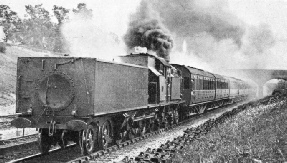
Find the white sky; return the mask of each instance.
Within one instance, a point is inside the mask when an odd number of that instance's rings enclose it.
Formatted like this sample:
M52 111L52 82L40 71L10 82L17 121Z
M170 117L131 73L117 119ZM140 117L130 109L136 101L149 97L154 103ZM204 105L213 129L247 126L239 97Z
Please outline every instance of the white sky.
M287 0L229 0L229 6L231 11L241 19L248 24L253 25L257 25L261 23L265 23L270 25L271 26L274 33L275 33L276 37L287 39Z
M43 4L44 8L48 10L52 15L52 9L51 11L53 5L59 5L69 9L76 8L78 3L86 3L89 9L93 9L95 20L99 25L100 27L109 28L105 30L110 30L118 34L122 34L126 29L128 21L128 15L136 10L137 5L139 4L140 0L1 0L1 3L10 6L11 9L17 12L21 18L25 13L25 5L29 4L34 5L39 4ZM287 0L227 0L230 5L226 7L230 10L241 19L248 24L252 25L256 25L262 23L269 24L272 28L274 33L281 38L287 39ZM211 3L218 0L202 0L202 3Z
M43 7L50 12L50 15L53 15L52 11L53 5L63 6L68 9L72 9L77 7L77 4L82 3L87 3L87 8L93 10L94 19L101 29L108 31L112 31L117 34L122 35L126 30L127 25L129 16L130 13L135 12L136 8L139 3L139 0L1 0L0 4L4 4L9 6L12 10L18 13L19 17L23 18L26 13L25 9L25 5L32 5L43 4Z

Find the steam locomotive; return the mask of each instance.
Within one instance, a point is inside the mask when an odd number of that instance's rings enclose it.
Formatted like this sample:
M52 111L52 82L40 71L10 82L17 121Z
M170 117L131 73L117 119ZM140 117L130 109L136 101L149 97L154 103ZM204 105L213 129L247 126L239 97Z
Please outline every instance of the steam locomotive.
M250 94L251 88L242 80L210 73L200 69L178 64L169 64L163 59L147 53L132 53L132 54L120 57L121 62L108 62L93 58L65 57L20 57L17 64L16 111L20 115L11 124L18 128L37 128L39 132L39 148L42 153L47 153L52 145L59 144L62 148L66 147L68 141L73 141L78 143L83 154L89 154L97 150L105 149L113 145L177 123L196 114L200 114L230 102L235 102L244 99Z

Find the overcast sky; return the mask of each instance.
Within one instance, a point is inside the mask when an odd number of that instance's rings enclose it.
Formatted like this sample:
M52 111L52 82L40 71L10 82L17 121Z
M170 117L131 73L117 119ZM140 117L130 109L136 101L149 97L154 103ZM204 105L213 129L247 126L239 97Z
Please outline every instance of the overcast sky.
M43 7L49 11L52 16L52 9L53 5L63 6L68 9L72 9L77 7L77 4L82 3L86 3L88 8L93 10L94 18L100 28L108 28L107 31L112 31L117 34L122 35L125 31L127 27L128 17L130 13L134 12L136 8L139 3L139 0L1 0L1 3L9 6L12 10L16 11L22 19L26 13L25 9L25 5L31 4L32 5L43 4Z
M217 53L212 51L212 55L217 56L216 58L225 58L226 63L232 63L233 67L235 63L234 61L238 62L239 67L242 67L242 64L249 65L256 65L257 68L287 69L287 4L287 0L191 0L198 5L208 10L210 7L215 8L218 6L221 10L227 10L223 13L231 14L235 18L239 18L246 26L245 27L258 26L261 24L268 24L268 29L272 29L272 35L276 41L275 45L262 55L246 56L242 48L233 50L232 46L222 47L217 47L214 49L222 49ZM73 38L88 37L76 43L77 47L81 42L81 49L90 49L91 54L95 53L105 45L107 47L101 52L105 52L110 49L113 49L117 52L109 52L109 54L118 54L121 49L109 48L113 45L100 44L106 40L98 36L99 30L106 34L110 32L117 34L121 39L125 33L126 33L129 21L129 15L135 12L141 0L1 0L0 4L4 4L10 6L11 9L17 12L20 17L23 18L25 13L25 5L32 5L43 4L43 7L49 11L52 16L52 6L55 5L62 6L69 9L76 8L77 4L82 3L86 3L88 9L93 9L93 19L90 23L91 25L87 24L82 27L74 24L66 32L67 37ZM205 69L203 60L197 61L194 57L187 59L183 59L189 62L192 60L198 64L192 65ZM90 54L85 51L78 52L77 50L76 54ZM217 55L226 53L225 57L219 57ZM219 60L220 65L224 65L222 60ZM218 44L211 44L212 47ZM180 58L177 54L175 58ZM78 31L86 32L84 34ZM75 36L69 36L75 33ZM205 59L209 57L201 57ZM235 19L236 22L239 19ZM172 37L176 37L174 34Z
M23 17L25 13L25 5L29 4L33 5L42 4L50 13L53 5L59 5L69 9L76 8L77 4L82 2L87 4L89 8L93 9L95 19L101 27L110 28L106 30L117 30L116 33L120 33L122 34L126 27L128 20L128 15L136 10L137 5L139 4L140 0L1 0L1 3L10 6L13 10L17 12L20 17ZM285 39L287 38L287 0L227 0L229 5L225 7L248 24L255 25L262 23L269 24L272 28L276 36L279 36ZM210 5L217 0L201 0L202 5Z
M237 16L249 24L253 24L258 25L256 24L264 23L269 24L272 28L274 33L278 36L282 37L287 38L287 0L229 0L229 4L230 10L234 12Z

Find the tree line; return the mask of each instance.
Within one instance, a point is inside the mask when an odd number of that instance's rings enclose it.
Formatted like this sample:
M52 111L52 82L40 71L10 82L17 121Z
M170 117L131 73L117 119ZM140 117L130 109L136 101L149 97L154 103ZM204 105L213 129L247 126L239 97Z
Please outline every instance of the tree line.
M92 10L87 8L86 3L79 3L75 9L70 10L61 6L54 5L52 9L52 15L41 4L33 6L31 5L25 5L26 15L25 13L24 18L21 19L16 12L11 9L8 5L0 5L0 26L2 26L5 34L5 42L19 43L25 45L56 52L65 52L64 45L64 39L60 32L60 28L63 23L69 21L70 19L69 17L70 13L78 14L82 14L88 17L92 18ZM55 17L57 21L53 22L50 18Z

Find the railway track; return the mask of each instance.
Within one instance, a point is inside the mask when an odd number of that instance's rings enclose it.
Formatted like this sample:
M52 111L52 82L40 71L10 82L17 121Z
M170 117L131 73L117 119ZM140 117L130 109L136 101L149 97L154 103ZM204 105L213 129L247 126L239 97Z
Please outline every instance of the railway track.
M49 151L49 155L44 155L40 153L38 153L21 158L7 162L9 163L13 163L30 162L36 162L34 163L41 162L53 162L51 161L45 161L47 160L46 157L52 157L56 155L60 155L65 158L60 159L57 159L57 162L61 162L65 160L66 158L64 157L71 157L74 153L73 151L75 150L76 144L74 143L67 145L65 149L62 149L58 146L57 146L53 148ZM49 160L51 160L50 158Z
M10 122L15 118L18 116L15 114L12 115L0 116L0 125L6 122Z
M3 131L0 131L0 158L1 156L0 162L8 155L14 155L12 154L16 152L22 151L36 145L37 135L38 134L30 133L29 131L24 132L24 130L16 130L15 128L11 128L10 122L17 117L17 114L12 114L14 115L0 116L0 127Z
M15 144L19 143L24 142L31 139L37 138L37 135L39 134L30 134L32 135L27 135L19 137L8 139L4 140L0 140L0 145Z
M11 127L11 121L18 116L16 115L18 114L14 114L12 115L0 116L0 128L2 129L6 128L4 129Z
M0 122L1 122L6 119L16 118L17 116L17 114L14 114L10 115L0 116Z
M146 134L142 137L138 137L134 139L118 144L108 148L108 149L99 151L88 156L80 156L80 148L74 144L74 145L64 149L57 148L57 150L51 150L48 155L35 154L30 156L24 157L20 159L9 161L12 162L69 162L74 163L83 162L88 160L96 162L122 162L126 160L131 160L130 156L134 160L144 160L143 154L148 154L150 151L150 158L158 157L162 157L160 160L168 158L168 156L156 151L160 151L160 147L164 153L170 148L170 151L175 151L175 149L181 149L183 144L187 144L193 139L200 136L200 134L205 134L212 125L218 123L224 119L222 115L226 116L230 114L234 114L234 107L243 109L246 105L244 103L243 107L238 104L235 106L231 105L221 108L209 111L208 113L190 119L182 122L176 125L170 126L155 132ZM198 124L199 129L189 128L197 121L206 121L206 123ZM170 136L168 141L167 138L161 138L163 134L167 134L169 133L177 133ZM143 145L147 144L148 141L153 143L149 148L143 150ZM216 113L220 120L216 120L212 118ZM191 138L190 134L186 135L188 133L192 133L194 130L194 137ZM126 151L134 151L133 155ZM182 132L186 132L184 136L182 136ZM170 157L173 156L169 151ZM154 148L152 151L150 147ZM130 157L126 157L127 154Z
M5 140L1 140L0 143L0 162L6 162L12 158L22 157L26 155L31 155L33 150L31 149L35 148L33 149L37 148L37 134L35 134L31 135L22 137Z

